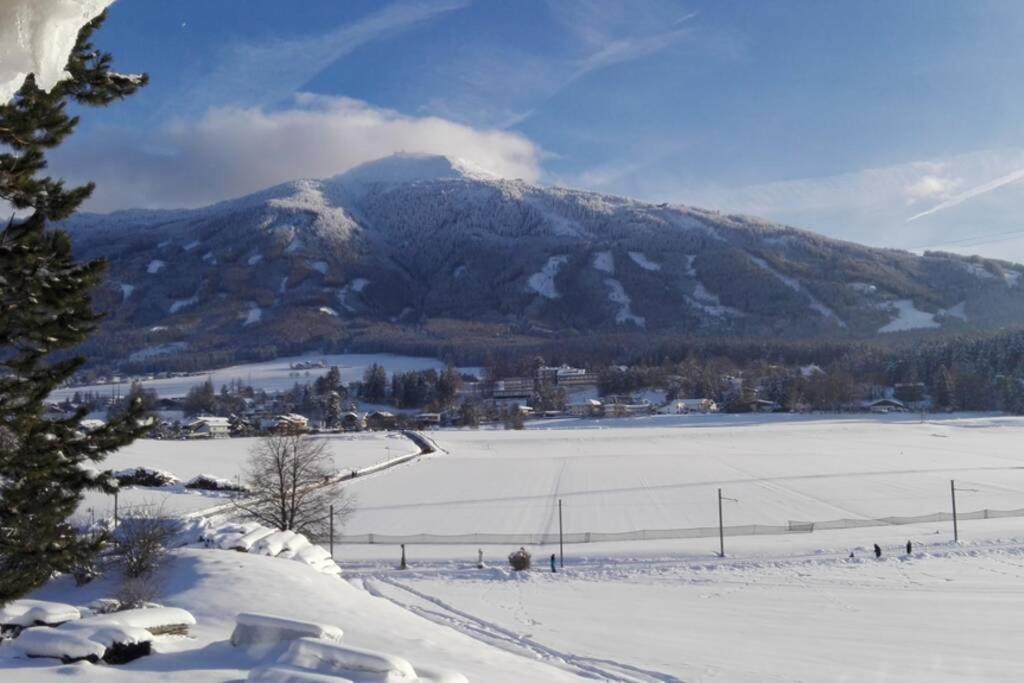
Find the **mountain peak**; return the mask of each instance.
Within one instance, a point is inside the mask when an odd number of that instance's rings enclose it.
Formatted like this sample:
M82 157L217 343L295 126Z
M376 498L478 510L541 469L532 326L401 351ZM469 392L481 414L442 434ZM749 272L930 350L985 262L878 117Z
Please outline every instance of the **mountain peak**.
M398 184L423 181L464 179L495 180L498 176L465 160L443 155L400 153L361 164L334 178L346 184L371 184L375 183Z

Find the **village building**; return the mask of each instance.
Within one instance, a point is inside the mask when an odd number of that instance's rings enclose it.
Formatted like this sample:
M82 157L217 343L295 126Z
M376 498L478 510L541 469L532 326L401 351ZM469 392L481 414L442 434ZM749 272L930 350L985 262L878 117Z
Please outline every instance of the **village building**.
M394 429L397 425L397 418L393 413L386 411L374 411L367 415L365 422L367 429L374 430L385 430Z
M670 401L657 410L662 414L685 414L698 413L703 414L719 412L718 404L713 400L708 398L692 398L688 399L677 399Z
M224 417L204 416L200 416L185 426L184 435L190 439L204 439L227 438L230 436L230 424L228 418Z

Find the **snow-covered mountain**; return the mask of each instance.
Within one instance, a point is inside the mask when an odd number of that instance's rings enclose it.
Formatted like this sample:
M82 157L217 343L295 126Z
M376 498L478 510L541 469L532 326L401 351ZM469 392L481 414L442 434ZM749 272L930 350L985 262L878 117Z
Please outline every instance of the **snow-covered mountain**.
M1024 266L978 258L874 249L747 217L501 179L460 161L438 156L399 155L372 162L327 180L299 180L199 210L135 211L79 216L67 225L82 257L105 256L110 260L109 284L97 301L109 314L100 336L117 340L117 351L151 353L274 345L290 348L358 337L364 330L385 327L455 340L470 327L486 334L553 335L637 331L693 335L767 335L783 337L868 336L910 329L1002 326L1024 320L1024 292L1019 285Z

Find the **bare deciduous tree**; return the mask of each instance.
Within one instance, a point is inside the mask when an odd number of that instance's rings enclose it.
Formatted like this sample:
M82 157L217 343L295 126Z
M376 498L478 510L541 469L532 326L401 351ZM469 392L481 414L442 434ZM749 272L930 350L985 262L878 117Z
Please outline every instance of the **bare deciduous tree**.
M282 433L264 437L251 449L246 476L246 487L250 493L236 497L235 506L246 516L260 523L282 530L291 530L316 538L326 537L330 521L330 506L334 505L334 523L339 529L353 510L351 497L346 495L342 483L337 480L333 462L323 439L313 439L303 434Z

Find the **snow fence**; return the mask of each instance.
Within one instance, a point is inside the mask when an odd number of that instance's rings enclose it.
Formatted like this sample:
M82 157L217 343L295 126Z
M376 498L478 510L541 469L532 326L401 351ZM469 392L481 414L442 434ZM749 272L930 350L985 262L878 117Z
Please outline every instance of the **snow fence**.
M338 536L334 542L340 544L429 545L552 545L561 542L569 544L642 541L717 537L720 531L718 526L609 532L568 532L561 536L557 533L520 534L506 533L479 533L450 535L432 534L391 535L374 533ZM722 532L727 536L777 535L830 530L950 522L954 517L949 511L916 516L897 516L877 518L846 518L822 521L791 521L782 525L765 525L757 524L724 526ZM985 509L957 514L957 521L1019 517L1024 517L1024 508L1009 510Z

